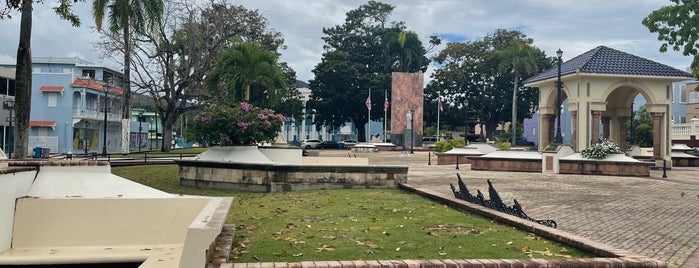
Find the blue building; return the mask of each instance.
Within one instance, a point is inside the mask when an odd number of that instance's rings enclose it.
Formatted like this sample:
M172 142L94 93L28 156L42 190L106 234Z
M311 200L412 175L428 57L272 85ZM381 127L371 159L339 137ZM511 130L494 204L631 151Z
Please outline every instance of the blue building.
M10 135L12 132L12 122L14 115L10 112L13 108L15 91L15 69L1 68L0 66L0 101L2 101L2 109L0 113L0 120L2 127L2 138L0 138L1 149L7 154L11 153L12 147L11 149Z
M32 91L29 142L28 146L31 156L31 150L36 147L49 148L51 153L65 153L70 151L76 154L92 152L102 152L102 148L106 145L108 152L122 152L122 126L121 103L123 74L119 71L106 66L94 64L76 57L70 58L34 57L32 65ZM10 64L0 64L0 67L15 69L15 63ZM106 130L106 142L104 139Z

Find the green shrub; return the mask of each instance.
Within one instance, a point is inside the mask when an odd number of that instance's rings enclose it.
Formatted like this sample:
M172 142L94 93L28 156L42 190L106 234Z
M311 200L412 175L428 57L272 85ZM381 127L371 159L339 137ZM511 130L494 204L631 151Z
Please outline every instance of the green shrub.
M434 147L434 151L440 153L442 153L450 150L453 148L459 148L464 147L464 143L458 140L454 139L446 139L448 140L444 140L436 142Z
M495 146L503 150L509 150L511 149L511 145L510 142L509 142L503 141L505 142L499 142L495 144Z

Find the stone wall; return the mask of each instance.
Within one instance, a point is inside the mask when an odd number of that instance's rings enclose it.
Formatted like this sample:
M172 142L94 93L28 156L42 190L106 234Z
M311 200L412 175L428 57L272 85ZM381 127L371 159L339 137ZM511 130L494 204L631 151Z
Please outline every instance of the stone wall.
M437 153L437 165L455 165L458 157L458 160L459 164L470 164L472 163L468 155L448 154L443 154Z
M596 175L623 176L629 176L650 177L650 167L654 165L654 163L646 162L623 162L615 161L593 160L565 160L561 159L559 163L560 171L561 174L573 174Z
M506 158L474 157L470 158L472 170L504 171L523 172L532 172L541 173L542 169L542 159L528 159Z
M273 164L269 165L257 164L210 162L183 160L178 161L181 185L201 187L261 192L272 192L319 189L368 188L396 187L400 183L407 182L408 166L346 165L293 165Z

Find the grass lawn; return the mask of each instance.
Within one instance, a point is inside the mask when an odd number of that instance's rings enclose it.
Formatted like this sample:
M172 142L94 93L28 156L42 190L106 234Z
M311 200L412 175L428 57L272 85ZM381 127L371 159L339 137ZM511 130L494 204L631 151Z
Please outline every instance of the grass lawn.
M539 237L468 213L464 213L422 197L395 189L349 190L328 190L270 193L246 193L179 186L177 165L113 167L112 173L171 193L219 196L235 196L227 222L236 224L235 253L236 262L289 262L335 260L440 259L509 258L507 259L590 257L587 253Z

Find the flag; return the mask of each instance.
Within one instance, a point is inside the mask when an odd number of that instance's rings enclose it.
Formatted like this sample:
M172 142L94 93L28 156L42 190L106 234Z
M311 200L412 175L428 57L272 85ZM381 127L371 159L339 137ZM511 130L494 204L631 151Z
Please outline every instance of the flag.
M371 100L369 95L365 103L365 104L368 110L371 110Z
M389 107L389 103L387 97L385 99L384 108L384 112L385 112L387 111Z
M443 102L441 98L439 98L439 101L438 106L440 111L443 111Z

